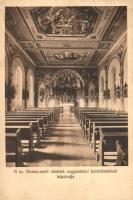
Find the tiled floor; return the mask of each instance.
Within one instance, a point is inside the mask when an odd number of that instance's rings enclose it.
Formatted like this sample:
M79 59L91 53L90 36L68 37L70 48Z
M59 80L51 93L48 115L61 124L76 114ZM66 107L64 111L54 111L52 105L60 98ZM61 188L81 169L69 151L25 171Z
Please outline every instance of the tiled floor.
M53 124L50 129L48 135L45 139L41 144L40 147L34 150L31 161L29 163L28 161L28 166L32 167L33 166L37 167L37 166L41 167L46 166L96 166L96 162L86 139L84 138L82 130L80 126L73 113L70 113L70 112L66 110L63 114L60 114L60 118L58 122Z

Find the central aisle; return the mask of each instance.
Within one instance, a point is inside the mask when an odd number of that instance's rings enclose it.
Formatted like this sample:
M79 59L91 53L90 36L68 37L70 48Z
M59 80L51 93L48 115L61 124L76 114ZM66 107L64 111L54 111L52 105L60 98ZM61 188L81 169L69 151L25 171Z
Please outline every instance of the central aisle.
M73 113L72 112L71 114L69 110L64 110L64 113L62 113L61 112L59 121L54 123L51 127L48 133L48 135L42 143L39 148L35 149L35 152L34 152L30 163L28 163L28 166L40 166L38 167L49 166L95 166L97 165L87 141L86 140L83 135L83 133L81 128L78 122Z

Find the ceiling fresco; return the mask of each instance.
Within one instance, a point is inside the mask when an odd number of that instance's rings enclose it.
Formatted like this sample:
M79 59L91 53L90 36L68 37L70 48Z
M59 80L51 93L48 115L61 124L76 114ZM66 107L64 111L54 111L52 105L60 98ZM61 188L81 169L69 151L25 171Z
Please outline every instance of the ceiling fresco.
M73 66L78 67L82 66L91 67L91 66L96 67L100 61L109 51L120 37L127 29L127 11L126 7L110 6L106 7L102 6L102 7L6 7L5 18L6 31L13 38L17 41L22 48L30 57L38 67L42 66L46 67L53 66L57 67L60 66Z
M85 35L92 34L94 30L95 25L98 18L98 11L97 11L92 7L50 7L42 8L44 7L40 8L36 8L32 10L31 9L31 13L39 31L40 32L47 35L57 35L61 36L66 35L70 36L77 35Z
M94 50L90 49L51 49L47 49L42 51L43 56L45 57L46 65L54 66L55 64L59 66L66 66L66 65L70 66L74 66L74 65L78 66L82 65L83 66L88 66L88 64L92 55L93 55Z
M62 52L64 53L56 54L52 55L55 56L53 57L59 60L67 61L68 60L75 60L79 59L84 55L76 52Z

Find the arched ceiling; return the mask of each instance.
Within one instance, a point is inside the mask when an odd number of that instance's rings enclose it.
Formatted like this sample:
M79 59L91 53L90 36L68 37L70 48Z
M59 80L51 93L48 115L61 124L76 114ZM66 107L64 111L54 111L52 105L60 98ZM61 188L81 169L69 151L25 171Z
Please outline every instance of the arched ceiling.
M81 67L85 66L89 67L93 67L97 66L100 61L108 52L120 37L126 30L127 26L127 12L126 7L115 7L110 6L106 7L6 7L6 31L11 34L36 64L38 66L68 66L66 67L73 66Z

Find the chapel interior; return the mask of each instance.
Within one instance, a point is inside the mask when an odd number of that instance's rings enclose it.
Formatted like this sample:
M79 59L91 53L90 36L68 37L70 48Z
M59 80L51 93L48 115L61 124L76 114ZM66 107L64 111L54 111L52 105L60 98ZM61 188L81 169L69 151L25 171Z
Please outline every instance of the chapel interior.
M6 164L7 167L26 167L91 166L128 166L128 75L127 52L127 7L123 6L75 7L67 7L6 7L5 12L5 110Z

